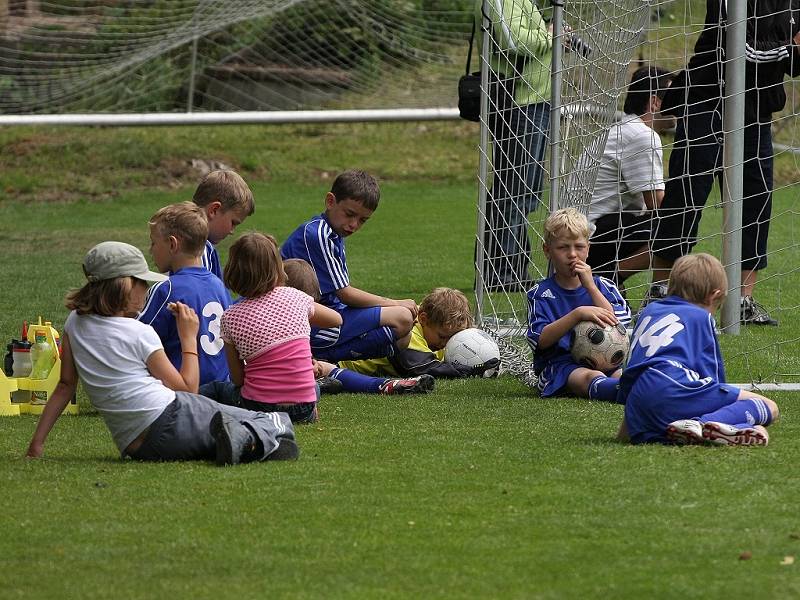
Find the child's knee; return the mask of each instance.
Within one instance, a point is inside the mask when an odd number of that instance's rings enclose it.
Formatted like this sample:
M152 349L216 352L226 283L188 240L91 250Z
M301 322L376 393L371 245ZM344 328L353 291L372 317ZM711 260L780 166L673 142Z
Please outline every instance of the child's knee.
M775 422L779 419L780 413L779 409L777 405L773 400L763 397L762 398L764 402L771 414L770 422Z
M414 323L414 316L408 308L400 306L393 306L391 307L383 307L381 310L381 324L390 326L394 329L398 338L407 335L413 327Z

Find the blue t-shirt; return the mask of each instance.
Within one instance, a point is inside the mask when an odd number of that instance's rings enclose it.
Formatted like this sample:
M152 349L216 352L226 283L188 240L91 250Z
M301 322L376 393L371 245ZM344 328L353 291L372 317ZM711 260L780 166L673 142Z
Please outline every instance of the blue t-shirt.
M528 326L527 339L533 352L535 373L540 374L549 363L557 362L572 361L570 350L570 331L560 338L557 343L543 350L538 349L539 340L542 330L548 325L556 321L578 307L595 305L585 287L581 286L574 289L564 289L556 282L554 277L549 277L537 283L528 293ZM615 315L621 324L627 326L631 318L630 309L615 284L610 279L594 276L594 281L601 293L610 303Z
M676 366L695 372L701 378L709 378L718 383L725 383L724 365L717 338L714 332L714 318L708 311L678 296L669 296L664 299L647 305L639 318L632 339L629 358L620 381L620 396L625 399L641 374L649 368Z
M223 312L230 304L229 295L221 280L205 267L186 267L170 275L168 280L157 284L150 288L145 305L138 318L141 322L149 324L153 327L161 340L170 362L179 370L182 363L181 346L174 315L167 308L168 303L179 301L195 309L199 319L198 344L198 354L201 385L213 381L227 381L229 377L227 360L223 347L223 341L220 335L220 319Z
M324 213L299 226L286 240L281 247L281 255L283 259L295 258L304 260L312 266L319 281L321 297L320 303L333 309L339 311L347 307L336 295L336 291L350 285L346 261L344 239L333 231Z
M221 267L219 255L214 245L210 241L206 240L204 252L202 258L202 266L215 275L221 280L223 279L222 269Z

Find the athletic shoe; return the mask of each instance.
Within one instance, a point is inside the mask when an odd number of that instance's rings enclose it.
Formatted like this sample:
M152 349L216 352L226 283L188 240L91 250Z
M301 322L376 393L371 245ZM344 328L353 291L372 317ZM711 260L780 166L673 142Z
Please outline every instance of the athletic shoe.
M320 394L328 395L337 394L343 391L343 383L337 379L325 376L316 379L316 382L320 390Z
M766 430L763 426L756 426L739 429L731 425L717 422L706 422L703 426L703 437L707 440L714 444L721 445L751 446L766 446L769 440L769 436Z
M766 309L760 303L756 302L752 296L743 296L741 299L741 305L740 320L743 325L763 325L778 326L778 321L770 316Z
M693 444L701 444L705 441L703 435L703 426L699 421L691 419L685 419L672 422L667 426L666 433L667 438L676 444L684 445Z
M379 393L389 395L416 393L428 393L434 389L435 379L430 374L423 374L423 375L411 378L395 379L389 379L382 384L379 389Z
M667 284L660 282L653 282L644 297L634 318L634 322L637 321L645 307L650 303L667 297Z
M297 460L299 456L300 452L299 448L294 440L289 438L279 438L279 442L277 448L267 455L266 460Z
M256 444L248 428L231 417L219 411L211 419L209 430L216 443L216 452L215 463L220 466L237 464L241 462L247 462L247 458L251 457Z

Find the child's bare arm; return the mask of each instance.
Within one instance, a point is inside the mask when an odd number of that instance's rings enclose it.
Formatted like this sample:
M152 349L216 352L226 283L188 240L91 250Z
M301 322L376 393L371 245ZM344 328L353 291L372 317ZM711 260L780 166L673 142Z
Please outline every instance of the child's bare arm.
M335 327L342 324L342 318L340 314L334 310L330 308L315 302L314 305L314 313L309 319L310 324L316 327L324 328L327 327Z
M596 306L581 306L576 308L557 320L547 325L543 328L539 338L538 348L545 349L555 344L581 321L592 321L602 326L609 325L616 325L617 319L609 305L609 308L603 308Z
M185 391L197 393L199 385L199 366L197 350L197 335L199 327L199 320L194 310L181 302L169 304L169 309L175 315L179 338L181 342L182 357L180 373L172 364L163 349L153 352L146 361L146 365L150 373L156 378L161 380L164 385L175 391Z
M225 342L224 347L231 380L232 383L237 386L242 386L244 379L243 375L244 367L243 362L240 358L237 350L234 345Z
M71 351L68 336L65 332L61 342L62 352L60 380L43 411L29 445L26 455L32 458L38 458L42 456L45 441L55 423L73 397L77 387L78 377Z
M336 294L341 301L349 306L358 307L369 307L378 306L382 307L399 306L403 306L412 312L415 319L418 312L418 307L415 301L410 299L397 300L376 295L352 286L348 286L337 290Z

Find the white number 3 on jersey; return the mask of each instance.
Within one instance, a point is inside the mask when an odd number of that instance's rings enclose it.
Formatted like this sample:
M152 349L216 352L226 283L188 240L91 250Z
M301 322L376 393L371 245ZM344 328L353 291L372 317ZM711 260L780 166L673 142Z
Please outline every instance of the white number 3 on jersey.
M200 338L200 343L203 351L208 355L213 356L217 354L222 350L224 343L220 335L220 320L224 310L221 304L217 302L210 302L204 306L202 313L202 317L213 317L208 324L208 329L209 335L202 335Z
M649 327L651 317L645 317L637 328L634 334L634 348L637 344L646 349L646 356L651 357L661 348L669 345L674 341L674 336L685 328L676 314L670 313L659 320Z

